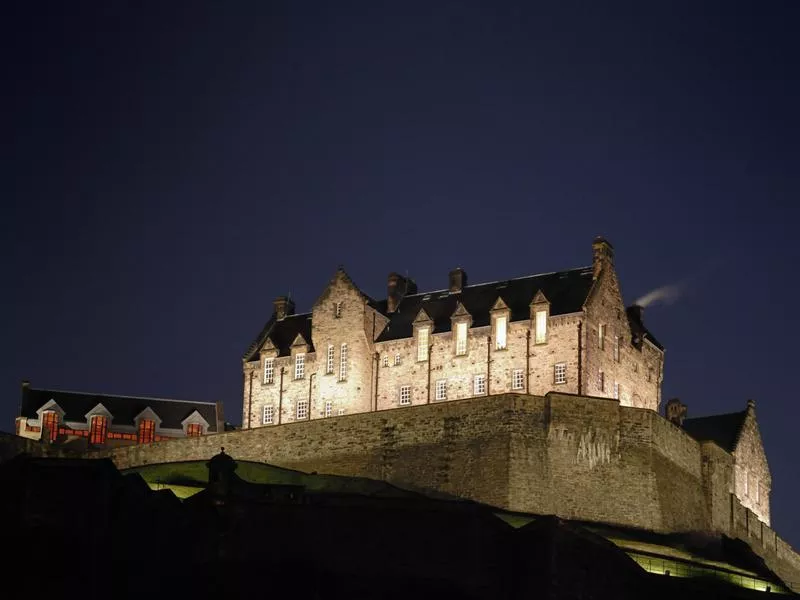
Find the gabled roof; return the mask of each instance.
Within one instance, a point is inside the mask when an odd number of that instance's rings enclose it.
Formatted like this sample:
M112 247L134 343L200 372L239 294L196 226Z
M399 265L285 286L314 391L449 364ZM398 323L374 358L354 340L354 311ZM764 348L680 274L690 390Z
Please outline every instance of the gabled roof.
M387 314L389 323L378 338L377 342L410 337L414 334L412 324L421 309L425 310L434 322L434 332L450 331L451 327L450 319L460 301L473 319L473 327L490 325L490 313L498 298L502 299L511 311L511 321L530 319L530 304L537 292L542 291L550 302L550 314L555 315L580 312L592 284L593 274L591 266L564 271L530 276L508 280L467 286L459 293L451 293L446 290L422 293L404 297L395 313ZM386 315L386 300L375 304L379 311Z
M86 422L86 415L100 403L113 417L112 426L135 426L135 418L148 407L161 418L161 428L181 429L183 420L196 411L209 423L208 432L214 432L217 428L217 408L215 403L111 395L27 388L23 392L23 398L20 416L38 419L37 410L52 399L64 410L64 421Z
M682 426L687 433L698 441L712 441L731 454L735 449L743 425L747 414L747 410L739 412L685 419Z
M308 342L310 352L314 352L312 337L312 313L302 313L288 316L281 320L276 320L273 315L250 346L243 357L245 361L250 361L258 358L258 353L268 338L278 351L278 356L287 356L291 354L290 349L299 334Z

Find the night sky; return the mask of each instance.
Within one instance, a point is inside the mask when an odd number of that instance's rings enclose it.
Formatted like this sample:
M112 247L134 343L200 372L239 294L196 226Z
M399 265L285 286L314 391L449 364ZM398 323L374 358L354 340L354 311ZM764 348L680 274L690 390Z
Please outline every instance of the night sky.
M422 290L446 288L448 270L461 265L474 283L588 265L595 234L612 241L626 303L662 285L678 285L678 298L646 308L644 320L667 349L663 397L681 397L692 416L741 410L753 398L773 475L773 525L784 538L800 548L797 371L798 225L800 102L797 2L519 2L182 2L98 1L89 2L5 2L0 10L2 56L2 217L0 221L3 359L0 363L0 429L12 432L23 378L37 387L225 402L227 420L241 423L242 355L271 313L273 297L291 292L299 311L308 311L340 263L367 294L384 297L388 271L409 272Z

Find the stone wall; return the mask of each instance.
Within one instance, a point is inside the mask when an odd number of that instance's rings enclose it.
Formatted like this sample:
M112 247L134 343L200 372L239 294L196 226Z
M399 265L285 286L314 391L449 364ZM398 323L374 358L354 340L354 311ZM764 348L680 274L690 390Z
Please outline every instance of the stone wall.
M754 404L749 401L747 412L734 453L735 462L734 481L734 490L741 503L758 515L759 519L770 524L770 512L769 497L771 490L771 476L755 416Z
M551 393L544 397L509 394L380 411L120 449L100 454L111 456L120 468L152 463L211 458L223 445L233 457L308 471L383 479L404 486L431 489L514 510L642 527L659 531L708 530L711 526L710 510L706 502L700 446L687 435L652 411L621 406L612 400Z

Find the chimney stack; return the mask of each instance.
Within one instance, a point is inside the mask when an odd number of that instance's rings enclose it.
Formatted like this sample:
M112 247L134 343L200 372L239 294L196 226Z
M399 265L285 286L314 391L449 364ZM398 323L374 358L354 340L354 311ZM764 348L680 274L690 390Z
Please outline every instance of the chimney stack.
M409 295L417 293L417 287L414 281L395 272L391 272L388 276L387 281L387 312L392 313L396 311L400 302L405 295Z
M682 427L684 419L686 418L687 412L687 406L680 402L679 398L673 398L667 402L665 409L667 419L677 426Z
M614 260L614 250L612 245L604 238L598 235L594 240L592 245L593 255L593 279L597 279L602 269L607 266L613 266Z
M460 293L467 284L467 273L460 267L449 272L449 289L450 293Z
M274 309L274 315L277 320L283 320L284 318L293 314L295 309L294 302L286 296L279 296L273 301Z
M627 310L630 317L636 322L643 325L643 313L644 307L637 304L635 304L628 307Z

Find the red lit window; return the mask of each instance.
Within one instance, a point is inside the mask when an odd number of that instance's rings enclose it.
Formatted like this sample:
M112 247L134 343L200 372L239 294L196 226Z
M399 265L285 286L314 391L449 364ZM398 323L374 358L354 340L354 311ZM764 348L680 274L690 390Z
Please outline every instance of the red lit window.
M106 439L108 427L108 419L104 416L92 416L91 421L89 439L90 444L96 445L103 444Z
M155 422L152 420L143 419L139 422L138 435L138 443L150 443L154 441L155 429Z
M188 424L186 432L187 436L202 436L202 424Z
M43 413L42 420L43 431L45 427L46 429L49 441L54 442L56 439L58 434L59 414L53 411L47 411Z

